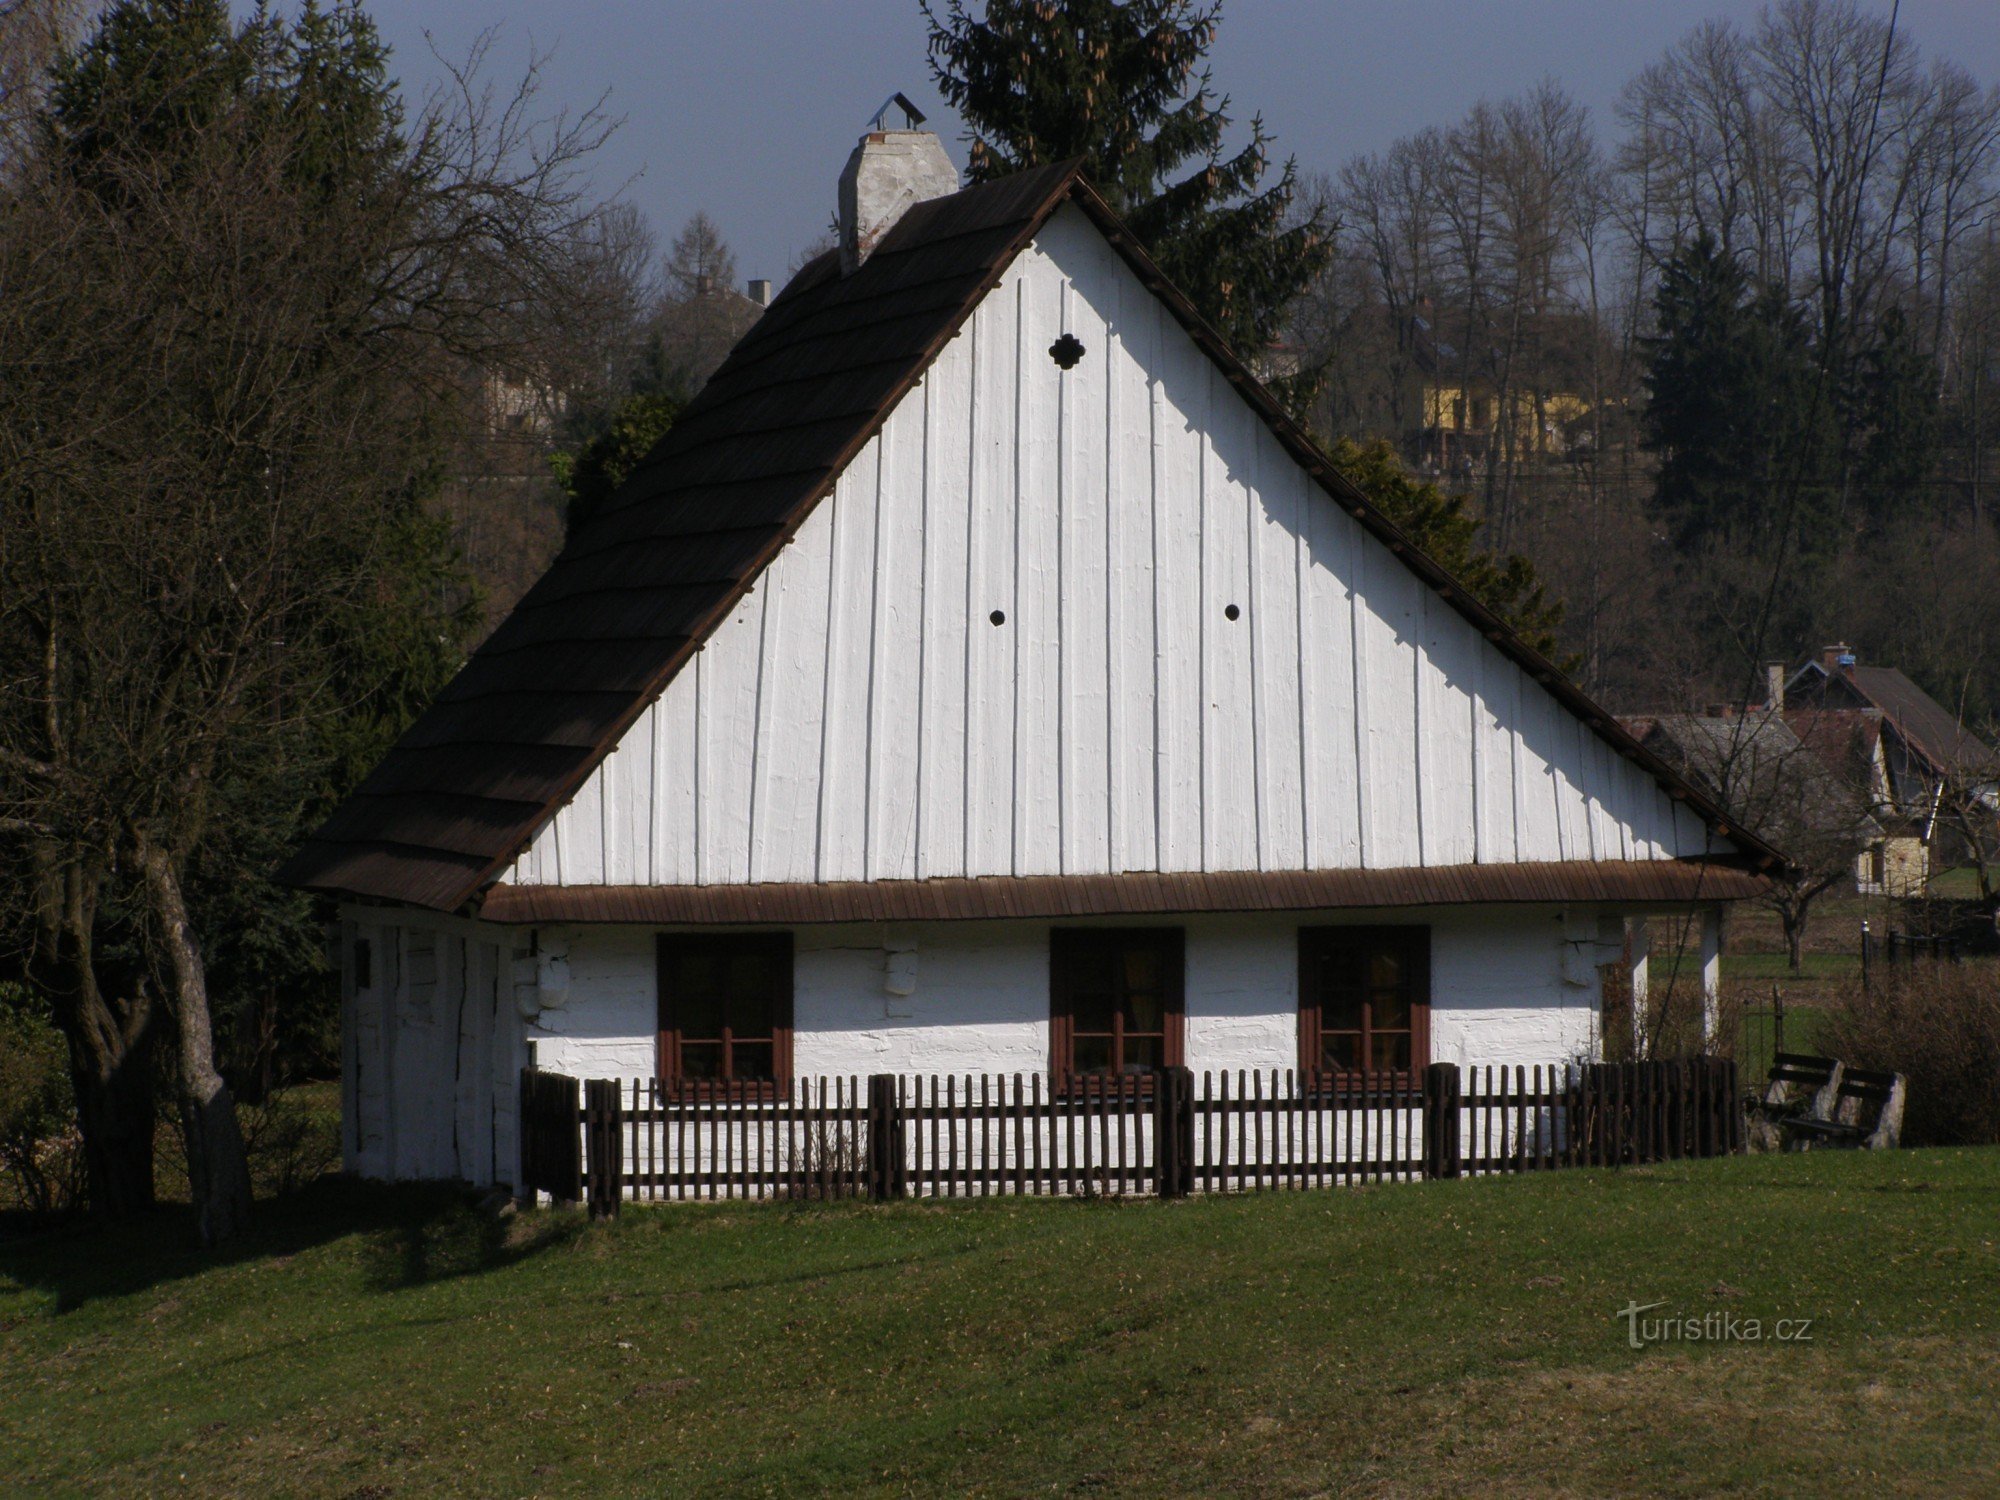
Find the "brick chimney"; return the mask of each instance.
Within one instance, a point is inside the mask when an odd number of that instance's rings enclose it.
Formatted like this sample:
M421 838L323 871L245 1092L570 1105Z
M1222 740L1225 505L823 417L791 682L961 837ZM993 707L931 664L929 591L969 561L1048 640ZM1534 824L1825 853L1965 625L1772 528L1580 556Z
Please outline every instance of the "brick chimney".
M1820 665L1830 676L1856 665L1856 656L1847 644L1835 644L1823 647L1820 659Z
M862 264L882 238L911 205L957 192L960 177L936 134L918 129L925 117L899 93L884 105L849 157L839 182L839 239L843 274L850 274ZM893 108L902 112L906 129L888 129L885 121Z

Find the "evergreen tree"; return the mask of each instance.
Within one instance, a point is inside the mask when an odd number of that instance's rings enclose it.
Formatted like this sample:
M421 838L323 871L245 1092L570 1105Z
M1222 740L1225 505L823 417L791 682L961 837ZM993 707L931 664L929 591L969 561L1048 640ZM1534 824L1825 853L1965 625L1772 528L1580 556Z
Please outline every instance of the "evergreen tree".
M643 391L622 402L600 429L572 450L554 455L553 467L567 500L566 529L571 536L594 515L675 423L683 404L678 396L668 391Z
M1909 520L1933 521L1923 490L1939 451L1942 423L1937 364L1922 347L1901 309L1891 308L1884 314L1858 364L1850 416L1843 425L1853 438L1852 475L1865 526L1876 535Z
M1328 453L1340 473L1357 487L1427 555L1445 568L1467 591L1510 624L1529 645L1570 672L1576 661L1562 657L1558 634L1564 611L1560 601L1551 600L1528 559L1515 553L1499 558L1479 545L1480 521L1473 515L1467 496L1447 493L1433 483L1411 477L1387 442L1360 445L1343 438Z
M1810 341L1801 318L1779 293L1754 289L1737 261L1705 234L1677 251L1664 265L1655 305L1658 331L1646 342L1649 355L1643 441L1659 458L1656 504L1679 552L1711 543L1758 547L1823 534L1831 409L1816 375Z
M941 14L924 0L933 73L940 91L969 125L970 174L977 182L1054 161L1083 157L1089 178L1171 278L1242 355L1254 359L1280 335L1287 308L1331 259L1331 227L1317 206L1299 218L1295 161L1288 158L1274 181L1266 183L1271 140L1258 116L1250 121L1250 140L1231 155L1225 146L1230 100L1214 96L1203 61L1222 13L1217 0L989 0L978 18L959 0L949 0Z

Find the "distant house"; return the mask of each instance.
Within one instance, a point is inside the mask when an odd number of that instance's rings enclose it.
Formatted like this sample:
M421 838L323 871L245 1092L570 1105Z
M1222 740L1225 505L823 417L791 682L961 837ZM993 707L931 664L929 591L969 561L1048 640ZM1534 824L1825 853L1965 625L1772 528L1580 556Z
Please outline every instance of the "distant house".
M1714 995L1722 904L1761 892L1779 858L1521 641L1345 482L1157 268L1071 163L964 189L935 135L879 129L862 137L843 180L840 244L797 273L652 453L285 873L341 900L345 1151L367 1175L512 1180L519 1066L652 1080L679 1097L729 1085L783 1098L800 1074L1034 1072L1064 1090L1166 1067L1412 1073L1433 1061L1541 1063L1598 1054L1606 1000L1644 991L1649 914L1699 918L1706 992Z
M1830 645L1783 678L1781 691L1787 722L1833 769L1865 779L1886 836L1857 877L1862 890L1896 895L1919 891L1929 876L1933 856L1950 863L1965 857L1964 838L1978 837L1990 847L2000 815L2000 755L1896 668L1863 666L1847 645ZM1969 829L1949 814L1959 805L1976 810Z
M1829 880L1851 861L1859 881L1880 865L1889 833L1872 813L1876 804L1865 777L1829 763L1820 749L1804 742L1786 716L1767 707L1739 713L1675 714L1623 718L1621 722L1646 748L1707 789L1744 824L1785 849L1802 865L1809 880L1822 869Z

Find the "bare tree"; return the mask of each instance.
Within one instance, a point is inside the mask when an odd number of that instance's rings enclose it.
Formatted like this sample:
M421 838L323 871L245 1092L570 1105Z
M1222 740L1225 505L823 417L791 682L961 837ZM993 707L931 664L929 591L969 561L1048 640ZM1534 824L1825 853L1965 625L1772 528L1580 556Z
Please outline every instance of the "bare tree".
M664 266L665 294L654 320L654 340L661 383L687 396L697 392L761 311L735 288L736 261L717 227L705 212L698 211L675 238Z
M310 786L329 717L359 715L399 667L377 653L437 652L437 601L394 595L427 579L425 503L441 430L459 417L481 371L527 360L545 308L566 296L579 227L591 215L578 165L605 133L599 117L545 118L534 110L534 75L513 95L491 95L468 66L398 130L369 105L333 171L321 112L265 108L286 75L275 32L260 19L237 29L213 11L145 14L151 23L188 26L188 86L241 77L166 131L136 130L115 69L83 72L22 180L0 206L0 572L0 826L31 922L28 971L69 1039L96 1207L125 1212L150 1198L148 1032L162 1013L173 1028L172 1071L202 1237L229 1236L249 1211L249 1181L229 1090L216 1070L208 971L189 880L197 862L228 861L233 807L282 805ZM364 19L342 10L315 44L351 56L373 42Z

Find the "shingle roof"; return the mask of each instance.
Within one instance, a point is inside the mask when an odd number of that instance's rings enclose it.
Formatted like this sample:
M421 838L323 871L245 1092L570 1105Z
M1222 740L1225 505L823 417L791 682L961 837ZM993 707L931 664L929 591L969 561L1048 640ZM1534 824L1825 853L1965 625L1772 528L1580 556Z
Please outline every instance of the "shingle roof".
M1216 363L1292 455L1367 529L1622 755L1637 761L1727 838L1768 864L1777 852L1727 826L1720 808L1622 731L1604 711L1424 554L1340 475L1150 260L1082 178L1076 162L1029 170L910 208L855 272L842 277L833 251L803 267L613 500L571 538L548 571L358 789L282 868L279 878L299 886L451 910L477 895L572 794L731 609L1055 209L1076 202Z
M1941 772L2000 773L2000 756L1962 725L1959 719L1895 667L1855 666L1846 669L1859 693L1884 713L1900 734Z

